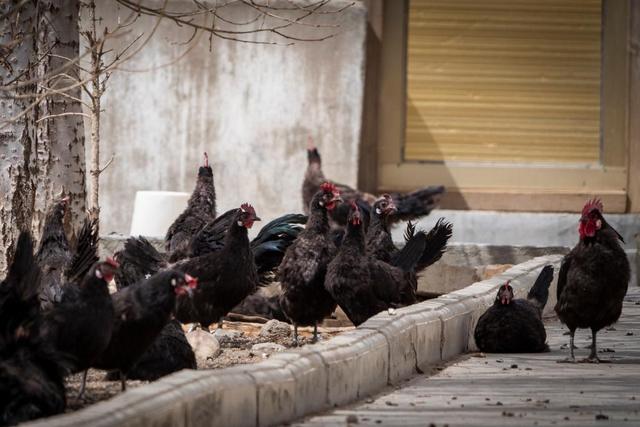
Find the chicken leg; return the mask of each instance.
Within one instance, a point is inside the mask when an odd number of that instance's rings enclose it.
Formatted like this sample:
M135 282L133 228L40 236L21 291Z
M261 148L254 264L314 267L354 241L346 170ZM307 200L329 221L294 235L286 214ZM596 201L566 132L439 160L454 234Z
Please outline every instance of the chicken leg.
M317 327L317 323L318 322L314 323L313 338L313 343L319 342L318 341L318 334Z
M575 363L574 349L575 349L574 343L575 329L571 329L570 332L570 346L569 344L570 352L570 357L563 359L558 361L558 363Z
M88 369L83 372L83 375L81 384L78 396L77 395L78 400L82 400L84 397L86 385L86 382L88 373Z
M601 362L597 355L597 350L596 339L597 331L594 329L592 329L592 340L591 349L589 357L583 360L582 361L582 362L587 363L599 363Z
M294 323L294 328L293 345L294 347L298 347L299 346L298 335L298 330L297 324Z
M122 392L126 391L126 375L125 373L121 371L120 373L121 385L121 390Z

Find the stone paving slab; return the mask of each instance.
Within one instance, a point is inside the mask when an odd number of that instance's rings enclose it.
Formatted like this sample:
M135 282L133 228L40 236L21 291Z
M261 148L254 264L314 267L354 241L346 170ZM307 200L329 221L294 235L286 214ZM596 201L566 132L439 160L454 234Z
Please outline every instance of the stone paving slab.
M625 302L621 319L612 329L598 333L599 358L612 362L599 364L559 364L555 361L568 356L568 332L557 320L551 319L546 325L551 353L509 355L503 354L467 355L444 367L432 376L422 375L409 380L396 388L370 399L298 422L296 426L475 426L582 426L595 425L640 426L640 288L630 288ZM584 358L589 354L590 331L580 330L576 335L576 359Z

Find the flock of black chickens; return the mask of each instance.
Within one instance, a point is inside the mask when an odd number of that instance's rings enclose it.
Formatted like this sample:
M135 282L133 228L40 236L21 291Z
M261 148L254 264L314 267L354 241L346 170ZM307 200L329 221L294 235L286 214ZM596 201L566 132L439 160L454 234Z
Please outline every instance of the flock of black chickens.
M398 249L391 240L390 225L430 213L444 187L428 187L409 194L386 194L376 197L330 181L323 174L318 149L308 146L308 164L302 189L305 214L286 214L266 224L252 241L247 232L259 218L253 206L246 203L217 216L213 174L206 155L187 207L168 229L164 254L143 237L131 237L114 257L99 261L97 223L87 218L71 245L62 226L69 199L62 198L49 208L37 251L28 231L20 234L7 276L0 285L0 426L64 412L66 404L64 378L94 368L109 371L108 378L120 380L125 390L127 378L153 380L181 369L197 369L195 357L181 326L187 322L207 330L215 322L220 329L229 311L261 314L294 324L294 344L298 343L297 326L313 326L316 341L318 324L340 306L355 326L382 311L416 303L418 274L443 256L453 226L442 219L427 233L407 222L404 247ZM570 327L572 344L574 329L588 327L594 331L591 361L597 361L595 338L599 329L618 320L629 277L629 266L616 231L603 219L601 203L592 200L585 206L580 224L580 242L565 259L559 272L557 314ZM513 292L508 283L501 287L495 303L480 320L476 333L477 344L488 351L543 351L546 347L541 315L554 271L549 266L543 270L526 300L513 300ZM256 289L278 281L281 292L270 298L259 296ZM118 291L110 294L108 284L113 278Z

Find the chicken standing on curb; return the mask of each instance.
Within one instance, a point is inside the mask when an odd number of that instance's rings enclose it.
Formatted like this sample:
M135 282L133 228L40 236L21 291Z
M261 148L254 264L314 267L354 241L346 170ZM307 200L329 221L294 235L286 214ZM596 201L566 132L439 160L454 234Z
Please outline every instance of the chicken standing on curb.
M410 193L394 193L390 195L397 208L390 221L406 220L427 215L435 208L441 195L445 190L443 186L429 186ZM333 183L339 190L344 203L330 213L331 220L340 226L346 226L349 209L349 203L356 202L363 213L363 219L367 227L371 208L377 197L342 184ZM309 205L313 196L324 182L330 181L325 178L321 166L321 158L317 148L309 138L307 151L308 163L302 187L302 197L304 213L309 214Z
M173 262L186 257L190 242L193 237L199 231L209 222L216 218L216 196L212 168L209 166L207 153L204 153L204 165L199 168L196 185L189 199L187 208L178 217L168 229L165 239L166 244L165 249L169 254L169 260Z
M587 201L583 208L578 230L580 241L563 259L558 277L556 313L562 322L569 327L570 335L570 357L563 361L575 363L574 350L574 336L576 328L590 328L592 332L592 343L590 355L584 362L598 363L600 360L597 355L596 336L599 330L616 322L621 315L623 299L626 294L630 277L630 266L625 252L619 243L624 241L621 235L603 218L603 205L599 199Z
M474 334L475 341L479 349L484 352L495 353L531 353L548 351L545 328L542 319L542 313L547 302L550 286L553 279L553 267L549 265L543 268L528 294L527 299L514 299L513 289L508 281L500 287L493 305L479 318Z
M280 298L280 306L286 315L294 325L294 345L298 343L297 326L314 326L314 340L317 340L317 324L332 313L336 307L336 303L324 287L324 283L327 266L336 253L336 248L330 234L329 213L335 209L341 200L339 190L332 184L325 182L312 198L309 208L310 213L305 230L300 233L297 238L286 251L278 272L283 292Z

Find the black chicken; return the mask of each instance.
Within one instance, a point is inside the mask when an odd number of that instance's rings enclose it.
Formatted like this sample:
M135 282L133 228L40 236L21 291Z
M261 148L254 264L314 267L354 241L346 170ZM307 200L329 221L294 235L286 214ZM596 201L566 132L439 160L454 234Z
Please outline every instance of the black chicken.
M94 361L105 349L109 342L113 327L114 309L109 291L108 285L119 265L109 257L106 261L95 264L86 275L80 283L66 284L61 301L43 316L42 323L39 329L44 339L52 344L64 359L71 372L85 371L79 396L84 395L87 371Z
M410 305L416 302L416 290L417 284L416 267L424 251L426 240L425 235L419 235L408 241L404 248L397 253L392 264L387 263L376 259L366 253L365 236L362 215L358 206L352 202L345 236L336 256L328 265L325 282L325 288L347 315L356 327L376 314L387 309Z
M19 237L15 254L7 276L0 286L0 426L14 425L23 422L64 412L66 405L64 381L65 366L53 347L38 332L36 327L40 313L39 288L40 271L35 262L31 237L28 233L24 232Z
M259 281L253 253L249 242L247 229L252 227L254 222L259 220L252 205L244 204L239 208L231 211L219 218L230 216L232 220L227 222L228 230L223 235L223 245L219 249L169 265L161 254L144 238L131 238L126 242L124 250L119 254L117 259L122 261L129 276L121 279L125 282L131 283L131 277L152 274L162 268L172 268L198 276L200 285L192 300L179 300L176 311L176 318L184 323L199 323L204 329L216 321L221 328L223 316L232 308L257 289ZM217 219L219 223L224 219Z
M171 373L179 371L183 369L197 369L197 364L195 354L185 335L181 325L176 319L171 319L164 327L158 336L151 345L140 357L133 367L128 370L127 379L154 381ZM120 380L120 375L119 371L112 371L107 376L107 380ZM116 286L118 291L123 289L122 282L116 281Z
M570 357L565 361L574 362L574 336L576 328L590 328L592 332L592 343L590 355L586 362L600 362L597 354L596 335L599 330L616 322L621 314L623 299L626 294L630 277L630 266L624 250L619 243L624 238L603 218L603 206L600 200L595 199L587 202L583 208L579 224L579 243L563 258L558 279L556 312L561 321L570 328Z
M72 251L64 229L63 221L67 211L69 201L69 197L65 197L55 202L48 210L45 219L45 223L42 236L36 256L36 260L42 272L40 291L41 306L48 309L61 300L65 283L79 281L94 263L98 261L97 250L98 243L97 220L86 219L77 239L76 244Z
M128 372L154 341L170 319L176 305L176 295L179 302L185 294L190 296L197 287L197 280L185 273L170 269L162 271L140 282L119 291L112 295L114 310L114 320L113 331L107 347L97 359L91 364L94 368L120 371L122 390L126 390L126 381Z
M166 244L165 249L170 255L170 261L173 262L186 257L190 242L194 235L208 223L216 218L216 196L212 169L209 165L206 151L204 154L204 165L199 168L196 185L189 199L187 208L178 217L168 229L165 239Z
M366 249L368 254L381 261L393 263L395 257L399 252L392 240L390 229L390 218L396 210L395 205L389 195L385 194L373 204L370 224L366 236ZM452 234L452 225L441 218L427 234L423 231L417 231L412 223L408 222L404 237L406 243L415 238L425 239L426 243L424 251L414 270L420 272L440 259L446 250L446 245Z
M410 219L427 215L435 208L441 195L445 190L443 186L430 186L407 194L395 193L390 195L398 210L390 218L391 222ZM338 188L345 203L330 213L331 219L340 226L346 225L350 202L356 202L364 214L365 225L368 225L371 207L377 197L342 184L334 183ZM327 182L321 167L321 158L317 149L310 139L307 150L308 158L308 163L302 187L302 196L304 212L308 214L310 201L322 183Z
M324 283L327 266L336 253L336 248L330 234L330 228L328 214L335 209L341 200L339 192L335 185L324 182L311 200L309 209L310 213L305 230L300 233L295 241L290 245L285 254L278 270L283 293L280 299L280 306L286 315L294 325L294 343L297 344L297 329L298 325L307 326L314 325L314 340L317 340L317 323L321 321L335 310L336 304L332 297L324 288Z
M544 267L530 290L526 299L514 299L513 289L508 281L500 287L494 303L479 319L474 334L475 341L479 349L484 352L495 353L531 353L549 351L546 342L546 334L542 318L542 313L548 298L549 288L553 279L553 267L549 265Z

